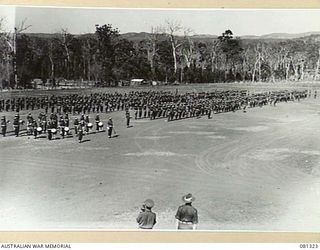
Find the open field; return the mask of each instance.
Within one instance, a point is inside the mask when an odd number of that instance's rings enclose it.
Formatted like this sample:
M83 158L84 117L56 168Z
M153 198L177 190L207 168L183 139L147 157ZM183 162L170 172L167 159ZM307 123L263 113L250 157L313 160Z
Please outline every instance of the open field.
M110 139L105 132L85 136L85 142L79 145L75 137L49 141L45 138L34 139L23 136L19 138L10 135L0 139L0 229L137 229L135 219L139 212L140 204L147 198L151 198L156 202L153 210L157 213L158 221L154 229L174 229L174 216L184 194L191 192L196 198L194 205L199 211L199 229L208 230L308 231L320 231L320 210L318 206L320 197L320 101L312 97L298 102L279 103L276 107L271 106L249 109L245 114L241 111L217 114L210 121L205 117L198 119L193 118L169 122L163 119L151 121L147 119L132 120L133 127L126 129L124 112L111 113L118 136ZM179 91L206 91L217 86L179 87ZM267 87L251 86L250 91L266 91ZM101 117L105 124L110 115L104 113ZM232 88L248 88L241 85L228 85ZM1 93L7 95L22 95L18 93ZM14 114L3 113L11 119ZM23 111L21 116L25 118L27 112ZM38 95L44 92L29 93ZM173 90L175 87L163 87ZM279 87L291 88L287 85Z

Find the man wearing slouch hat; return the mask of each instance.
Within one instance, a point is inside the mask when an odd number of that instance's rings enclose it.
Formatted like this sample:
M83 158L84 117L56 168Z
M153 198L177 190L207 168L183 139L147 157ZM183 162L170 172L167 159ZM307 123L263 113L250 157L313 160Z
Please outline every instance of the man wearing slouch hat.
M189 193L189 194L183 196L182 199L185 204L180 206L177 211L175 218L176 218L177 225L177 229L184 230L195 230L197 226L198 222L198 216L197 209L196 209L192 206L192 202L196 199L192 196L193 195Z

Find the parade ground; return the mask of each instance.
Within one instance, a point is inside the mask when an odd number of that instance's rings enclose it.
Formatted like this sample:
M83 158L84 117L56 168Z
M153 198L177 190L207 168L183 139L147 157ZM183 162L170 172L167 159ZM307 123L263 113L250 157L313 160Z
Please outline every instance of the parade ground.
M0 138L0 230L21 230L29 229L36 230L58 229L75 230L97 229L102 230L137 230L136 219L143 201L148 198L154 199L155 205L153 209L157 216L156 230L175 230L175 214L179 205L183 203L181 197L188 193L192 193L196 199L193 204L198 210L199 220L198 230L269 231L320 231L320 101L312 96L298 102L282 102L274 106L267 105L260 108L248 108L246 112L240 111L216 114L210 120L206 117L185 119L169 122L165 119L132 119L130 128L126 127L124 110L100 115L101 119L105 124L112 115L116 134L109 139L106 132L91 133L85 136L83 143L78 143L75 136L49 141L44 135L36 139L26 135L16 138L12 133ZM15 112L1 112L12 120ZM24 119L28 111L19 112ZM36 110L32 112L35 116L40 112Z

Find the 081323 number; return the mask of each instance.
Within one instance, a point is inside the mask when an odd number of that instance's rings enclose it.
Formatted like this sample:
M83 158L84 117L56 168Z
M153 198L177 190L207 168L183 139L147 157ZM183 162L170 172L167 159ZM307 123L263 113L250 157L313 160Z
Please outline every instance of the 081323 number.
M305 249L317 249L318 248L318 244L315 244L311 243L313 244L309 243L302 243L304 244L300 244L300 248Z

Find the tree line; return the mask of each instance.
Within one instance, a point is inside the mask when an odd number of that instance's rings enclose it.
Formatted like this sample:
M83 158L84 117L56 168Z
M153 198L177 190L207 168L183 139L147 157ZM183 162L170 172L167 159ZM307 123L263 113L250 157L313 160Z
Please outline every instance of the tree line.
M116 86L119 81L128 81L133 78L139 78L166 83L198 83L248 81L255 82L270 81L275 82L285 80L289 81L318 80L320 72L320 37L316 35L294 39L241 39L234 36L231 30L224 31L220 36L212 38L196 39L191 30L182 27L179 23L168 22L162 27L155 27L141 39L130 39L120 34L118 29L109 24L95 26L95 33L91 34L77 35L70 34L66 29L62 29L60 33L52 34L31 34L15 31L15 42L12 41L12 35L1 31L0 40L0 80L3 87L10 86L31 87L31 83L34 78L38 78L45 82L49 81L53 86L61 79L95 82L96 85L107 86Z

